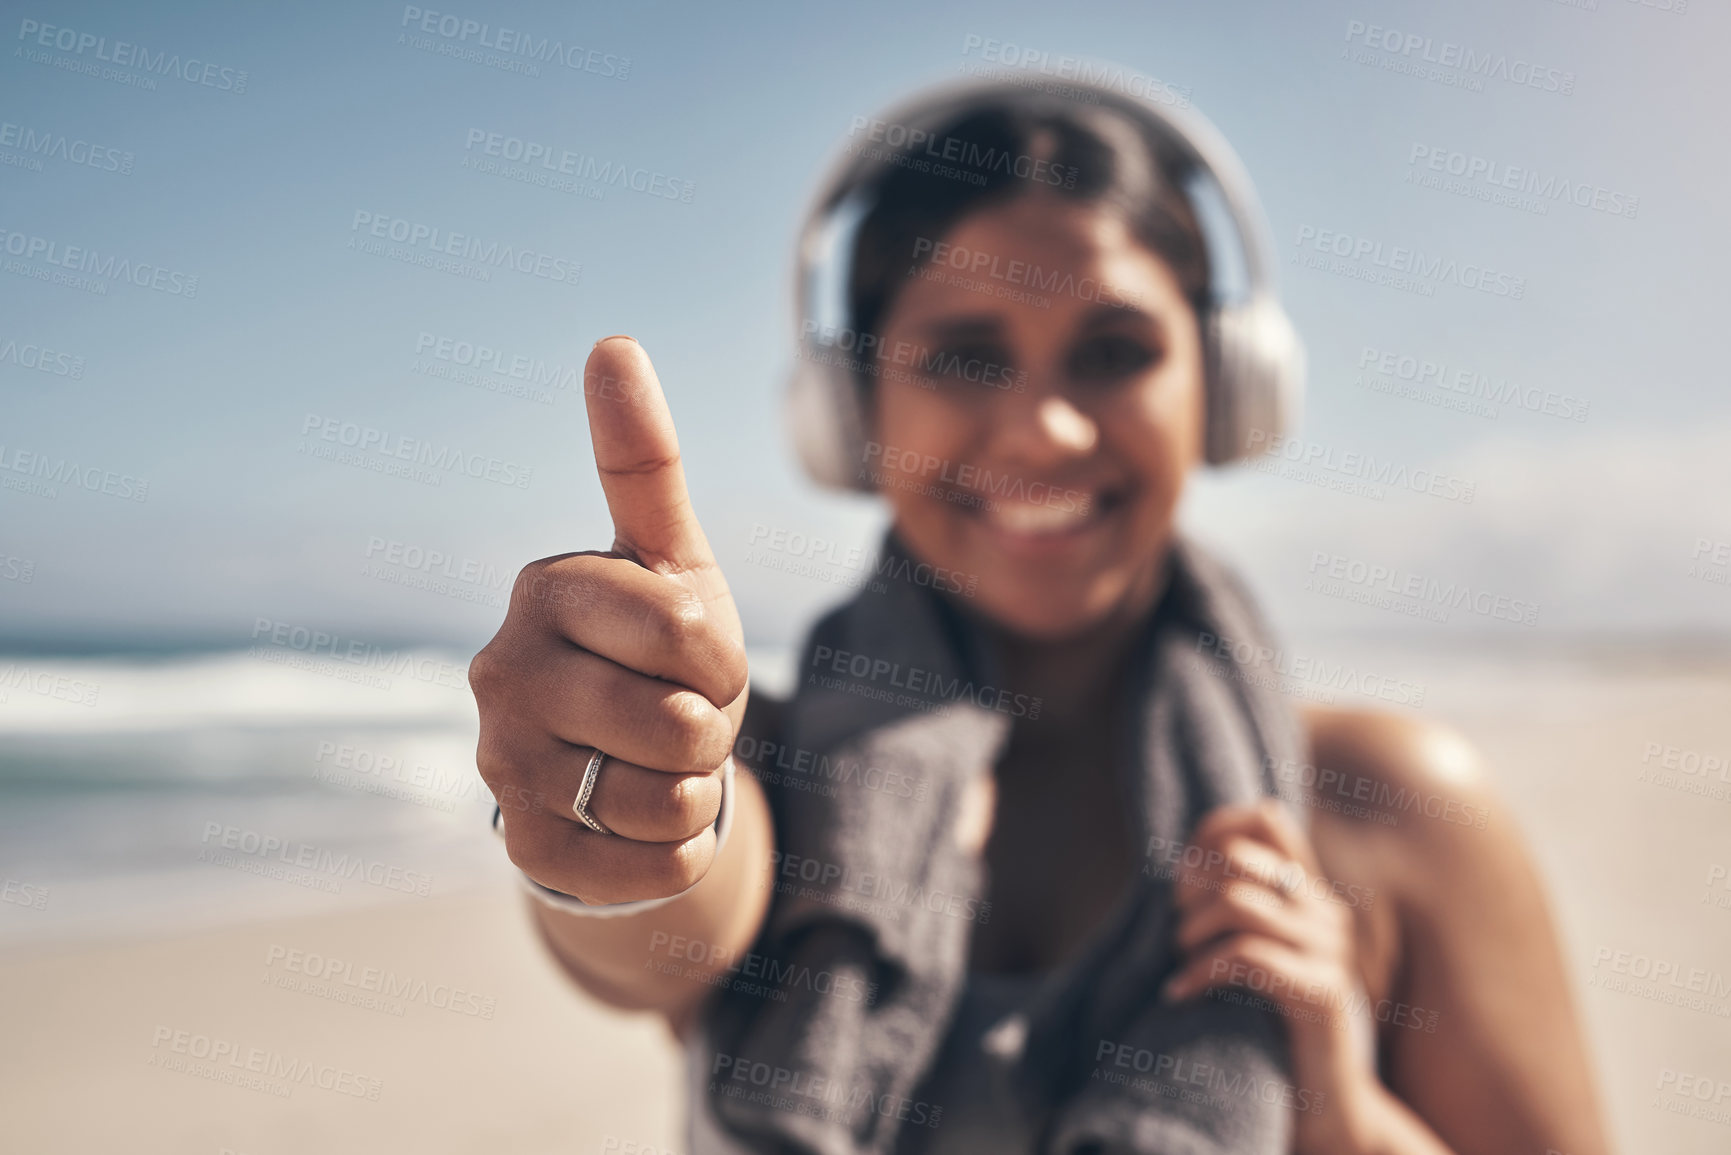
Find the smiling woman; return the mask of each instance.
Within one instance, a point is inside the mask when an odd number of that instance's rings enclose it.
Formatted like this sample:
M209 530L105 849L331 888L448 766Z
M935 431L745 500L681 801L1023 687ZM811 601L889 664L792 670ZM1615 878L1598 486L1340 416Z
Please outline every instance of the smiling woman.
M510 857L526 872L547 943L580 985L616 1005L662 1010L689 1050L692 1151L1421 1153L1605 1151L1578 1030L1535 872L1464 742L1442 729L1372 712L1300 710L1235 654L1276 652L1244 583L1175 528L1176 511L1193 467L1238 458L1283 427L1302 359L1263 275L1235 162L1205 133L1106 92L1087 104L1002 85L941 94L889 117L903 143L848 171L819 201L863 205L849 255L846 364L810 346L792 400L805 459L820 480L880 492L893 514L877 582L811 629L791 700L749 699L739 616L686 495L671 419L646 353L628 338L598 342L585 381L597 464L617 530L613 550L543 559L523 571L501 632L470 667L483 722L478 763L493 789L576 799L568 812L500 814ZM1218 179L1241 231L1250 297L1230 303L1219 291L1192 186ZM921 790L802 790L746 752L768 749L827 766L888 770ZM1473 826L1356 806L1343 810L1286 771L1298 765L1367 785L1366 797L1438 799L1437 813L1486 814ZM932 144L975 163L968 180L917 159Z

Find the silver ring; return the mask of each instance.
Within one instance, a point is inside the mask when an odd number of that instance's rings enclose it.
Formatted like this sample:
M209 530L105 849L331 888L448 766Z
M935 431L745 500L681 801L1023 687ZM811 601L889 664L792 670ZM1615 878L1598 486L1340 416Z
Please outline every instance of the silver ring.
M1280 873L1277 879L1277 888L1284 897L1289 899L1301 889L1300 875L1302 874L1302 867L1291 871Z
M589 812L588 805L596 783L601 766L607 756L600 748L595 748L587 763L581 784L573 806L576 817L588 827L601 834L612 834L612 831Z

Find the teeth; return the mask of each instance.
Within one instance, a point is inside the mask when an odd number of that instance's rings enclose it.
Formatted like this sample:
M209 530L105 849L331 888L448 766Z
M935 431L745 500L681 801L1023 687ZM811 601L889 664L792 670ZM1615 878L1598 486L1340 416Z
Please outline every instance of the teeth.
M985 510L986 520L997 527L1014 533L1034 535L1061 533L1080 525L1088 520L1088 512L1092 507L1092 500L1079 500L1071 504L1074 508L1018 502L998 501Z

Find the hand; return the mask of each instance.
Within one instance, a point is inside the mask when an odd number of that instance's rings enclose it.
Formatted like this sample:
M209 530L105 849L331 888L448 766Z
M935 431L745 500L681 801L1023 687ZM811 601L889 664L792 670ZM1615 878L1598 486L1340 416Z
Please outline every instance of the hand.
M1246 998L1273 1004L1288 1024L1295 1093L1296 1152L1338 1155L1378 1149L1390 1099L1361 1043L1372 1027L1357 971L1351 913L1333 895L1308 838L1272 798L1256 806L1221 806L1199 821L1178 874L1174 897L1180 911L1176 942L1186 959L1165 987L1165 998L1188 999L1214 988L1242 987Z
M676 895L701 879L713 863L722 769L730 755L747 702L747 663L737 609L690 504L671 416L648 356L633 339L615 337L598 342L585 365L585 396L596 464L616 533L612 550L558 555L528 564L517 578L504 624L470 665L470 681L481 712L477 767L501 804L508 857L535 881L588 903L612 903ZM607 751L587 810L615 834L593 831L578 819L573 807L592 749Z

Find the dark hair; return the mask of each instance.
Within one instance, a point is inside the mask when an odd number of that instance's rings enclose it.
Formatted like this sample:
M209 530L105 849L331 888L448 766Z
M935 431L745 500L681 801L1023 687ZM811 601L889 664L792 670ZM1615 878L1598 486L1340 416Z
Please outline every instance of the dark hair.
M858 191L870 201L854 240L847 290L850 329L879 337L878 329L911 272L931 259L934 244L971 213L1037 192L1106 207L1120 215L1137 238L1170 266L1200 317L1209 304L1210 273L1206 246L1195 209L1183 187L1194 163L1163 134L1121 108L1007 86L984 92L933 130L922 133L890 125L889 138L906 138L882 151L878 179ZM860 382L869 385L870 367L861 366Z

